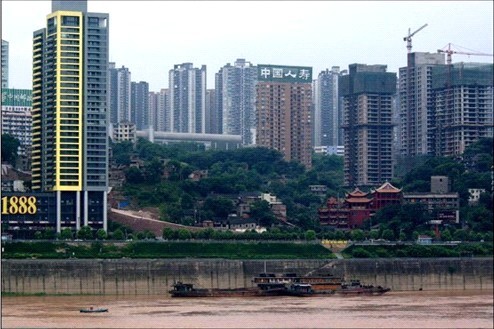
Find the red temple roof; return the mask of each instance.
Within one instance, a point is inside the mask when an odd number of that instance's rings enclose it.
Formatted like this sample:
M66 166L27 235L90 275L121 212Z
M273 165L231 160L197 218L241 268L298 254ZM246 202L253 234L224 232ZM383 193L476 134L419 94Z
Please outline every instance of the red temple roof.
M354 188L356 189L352 192L348 193L348 195L347 197L365 197L369 194L367 193L366 193L360 190L359 188Z
M346 202L351 203L367 203L372 201L373 200L363 197L359 197L357 198L348 198L346 201Z
M402 190L395 187L391 184L389 182L385 182L383 185L376 189L376 192L383 193L400 193L401 191Z

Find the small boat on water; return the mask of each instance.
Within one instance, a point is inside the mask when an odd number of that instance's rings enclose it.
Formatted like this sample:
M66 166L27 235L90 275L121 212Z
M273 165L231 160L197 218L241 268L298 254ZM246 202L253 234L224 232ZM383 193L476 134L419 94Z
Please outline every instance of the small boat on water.
M108 312L108 308L98 308L88 307L90 308L86 308L80 309L81 314L82 313L99 313Z

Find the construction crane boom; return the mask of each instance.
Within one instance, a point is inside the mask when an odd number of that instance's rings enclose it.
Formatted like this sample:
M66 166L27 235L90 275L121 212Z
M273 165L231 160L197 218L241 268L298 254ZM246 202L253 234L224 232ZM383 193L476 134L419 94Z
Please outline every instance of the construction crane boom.
M446 53L447 55L447 63L448 65L452 64L452 54L474 55L481 56L494 56L493 54L490 54L478 52L469 52L459 51L451 49L452 44L448 42L447 49L443 49L447 47L445 47L442 49L438 49L437 52L440 53Z
M410 33L410 27L408 30L408 35L403 38L403 41L407 41L407 45L408 53L411 53L412 45L412 36L413 36L420 31L425 28L425 27L429 25L426 23L418 29L412 33Z

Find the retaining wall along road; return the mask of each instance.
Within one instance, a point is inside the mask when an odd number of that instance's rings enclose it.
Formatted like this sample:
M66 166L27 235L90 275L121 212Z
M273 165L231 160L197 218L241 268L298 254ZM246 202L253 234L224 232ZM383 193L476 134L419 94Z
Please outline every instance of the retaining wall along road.
M493 289L493 258L406 258L402 259L275 260L228 260L206 259L138 259L96 260L71 259L67 260L2 260L1 275L2 293L34 294L38 293L55 294L149 295L166 295L171 285L177 281L189 282L204 288L231 288L252 287L251 278L265 271L269 273L296 273L300 275L319 275L328 273L348 279L359 279L364 283L390 287L393 291L438 290Z

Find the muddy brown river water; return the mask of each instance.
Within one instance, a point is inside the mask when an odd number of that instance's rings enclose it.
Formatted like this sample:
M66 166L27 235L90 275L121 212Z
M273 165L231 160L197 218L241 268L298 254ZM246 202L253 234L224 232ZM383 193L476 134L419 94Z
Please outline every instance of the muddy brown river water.
M300 298L296 297L226 298L177 298L149 296L59 296L37 297L2 297L2 328L493 328L493 291L417 291L415 292L391 292L382 296L341 296ZM91 306L109 308L109 313L80 314L79 309Z

